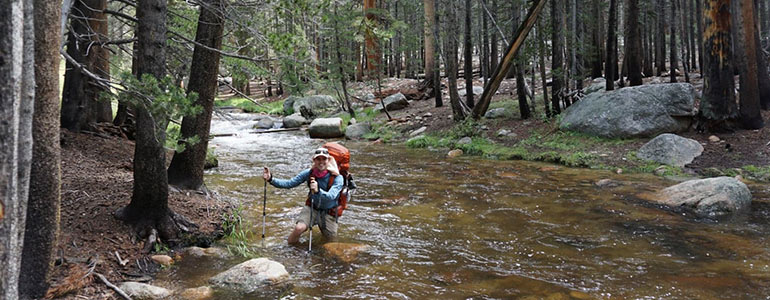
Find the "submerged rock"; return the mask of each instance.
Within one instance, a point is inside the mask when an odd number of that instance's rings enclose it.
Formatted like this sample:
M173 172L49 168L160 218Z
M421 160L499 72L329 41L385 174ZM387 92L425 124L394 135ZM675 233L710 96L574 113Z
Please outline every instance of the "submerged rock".
M574 131L607 138L619 138L646 137L666 132L679 132L688 129L695 113L695 91L693 85L686 83L674 83L637 86L624 88L612 91L600 91L589 94L566 109L559 125L560 129Z
M226 249L218 248L214 247L206 248L197 247L193 246L194 247L189 247L181 251L186 255L194 257L205 257L207 256L223 258L228 256L229 254Z
M211 278L209 282L217 287L234 290L241 293L250 293L267 284L275 284L280 283L289 278L289 274L283 265L277 262L264 258L257 258L245 262L235 266Z
M346 263L350 263L355 260L360 252L368 251L369 247L368 245L349 243L330 242L323 245L323 248L332 256Z
M342 118L319 118L312 121L309 127L308 131L311 138L337 138L342 137L345 135L342 128Z
M180 293L178 295L180 299L189 300L205 300L213 298L213 291L210 287L206 286L196 288L189 288L184 290Z
M730 177L719 177L704 179L687 181L664 189L652 195L641 195L643 198L673 207L682 207L694 211L699 217L714 218L718 218L739 212L746 211L750 208L752 197L750 191L746 185L737 179Z
M275 125L275 121L272 120L272 118L264 118L258 121L258 123L253 127L256 129L271 129Z
M119 285L119 288L134 299L162 299L171 296L171 291L167 289L143 283L135 282L124 282Z
M704 149L700 143L692 139L686 138L673 134L661 134L648 142L639 149L637 156L642 159L672 166L683 167L691 162L697 157L701 155Z
M305 119L302 115L298 113L295 113L291 115L284 118L283 121L284 128L297 128L301 127L301 126L309 123L307 119Z

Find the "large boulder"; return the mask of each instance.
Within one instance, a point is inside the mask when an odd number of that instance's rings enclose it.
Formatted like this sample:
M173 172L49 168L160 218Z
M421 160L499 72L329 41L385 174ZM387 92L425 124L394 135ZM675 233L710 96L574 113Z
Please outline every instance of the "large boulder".
M692 119L696 112L694 107L695 97L694 87L688 83L675 83L673 84L661 84L630 87L612 91L598 91L588 95L565 110L560 125L561 130L570 130L607 138L649 137L664 132L680 132L688 129Z
M474 86L472 87L473 95L476 96L483 94L484 89L482 88L484 87ZM465 97L467 93L466 88L464 87L460 88L458 88L458 93L460 97Z
M167 289L143 283L135 282L124 282L119 285L119 288L134 299L162 299L171 296L171 291Z
M289 275L284 266L277 262L264 258L257 258L245 262L235 266L211 278L208 282L217 287L232 290L242 293L250 293L255 291L265 285L280 283L288 279Z
M298 128L305 124L309 124L308 120L303 117L299 113L295 113L289 116L288 116L283 119L283 124L284 128Z
M496 109L491 109L486 112L484 116L485 118L490 119L503 118L507 116L507 113L505 108L494 108Z
M595 92L604 90L606 87L606 81L604 78L600 77L592 80L591 84L583 89L582 92L586 95L590 94Z
M254 129L271 129L274 127L275 123L275 121L271 118L263 118L258 121L257 124L254 125Z
M673 134L661 134L642 146L637 153L637 157L646 160L672 166L683 167L687 164L691 163L695 158L701 155L704 149L700 143L692 139L686 138Z
M345 135L347 139L359 139L363 138L363 136L370 132L371 132L372 128L371 124L365 122L363 123L358 123L348 126L346 130Z
M342 128L342 118L319 118L312 121L309 127L308 131L311 138L337 138L342 137L345 135Z
M339 107L339 103L331 96L325 95L313 95L315 96L300 97L292 96L284 100L284 113L287 114L301 112L301 107L305 107L305 109L313 115L318 116L326 112L334 111Z
M408 101L405 96L401 93L398 93L391 95L382 100L387 110L391 111L403 109L409 105ZM382 111L382 106L380 105L376 107Z
M730 177L718 177L705 179L687 181L664 189L652 195L643 195L642 197L649 200L674 207L681 207L689 209L695 212L698 216L708 218L717 218L727 216L734 213L748 210L750 208L752 196L747 186L737 179Z

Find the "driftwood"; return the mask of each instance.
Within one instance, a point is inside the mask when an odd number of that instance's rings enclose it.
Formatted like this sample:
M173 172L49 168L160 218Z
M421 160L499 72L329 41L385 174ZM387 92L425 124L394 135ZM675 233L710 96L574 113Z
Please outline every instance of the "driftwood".
M121 289L110 282L101 274L99 273L94 273L103 283L112 289L119 295L123 298L127 300L131 300L131 297L129 296L123 291Z
M252 134L272 133L278 132L297 131L302 129L300 128L282 128L278 129L271 129L259 131L254 131L248 132Z

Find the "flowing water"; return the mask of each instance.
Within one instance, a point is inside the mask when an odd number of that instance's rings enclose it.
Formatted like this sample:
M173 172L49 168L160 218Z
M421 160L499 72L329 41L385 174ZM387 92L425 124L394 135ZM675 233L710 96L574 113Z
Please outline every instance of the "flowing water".
M291 275L290 284L265 288L251 295L240 296L217 291L216 297L234 299L276 298L293 299L460 299L596 299L770 299L770 188L766 185L751 185L754 201L751 214L734 220L713 223L644 203L636 198L637 193L656 190L676 183L645 175L618 175L610 172L568 168L517 161L491 161L474 158L447 159L443 153L362 142L343 142L352 151L352 172L359 187L340 222L339 241L369 245L370 249L351 263L342 263L329 256L321 246L325 242L317 228L314 233L312 254L307 252L308 234L303 235L300 246L289 246L285 241L305 200L306 187L282 190L267 186L267 240L261 241L263 192L262 166L270 166L276 178L288 178L310 165L310 152L323 142L307 138L305 132L247 134L253 122L248 115L232 114L229 120L214 120L212 133L240 133L236 136L215 138L210 144L216 147L221 166L206 175L207 186L222 198L242 204L250 223L252 245L264 256L284 264ZM247 259L183 259L158 277L163 284L184 288L206 285L209 278ZM593 184L606 177L622 184L612 188L599 188Z

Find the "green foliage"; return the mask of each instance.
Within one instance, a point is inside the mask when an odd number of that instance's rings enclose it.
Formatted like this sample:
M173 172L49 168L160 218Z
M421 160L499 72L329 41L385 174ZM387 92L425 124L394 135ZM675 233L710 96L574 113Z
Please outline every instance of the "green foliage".
M479 128L478 123L474 119L469 117L453 126L451 130L448 133L449 137L453 139L457 139L465 137L472 137L480 135L481 131Z
M170 248L165 244L161 242L157 242L153 244L153 252L156 253L168 253L170 250Z
M223 240L227 245L227 249L231 254L246 257L259 257L258 253L254 247L250 246L249 238L253 233L251 232L252 224L244 218L244 208L241 203L240 205L232 210L229 215L223 215L222 227L224 232Z
M180 152L184 151L186 144L194 144L200 141L197 136L181 140L177 129L171 129L171 134L166 136L169 120L180 120L186 116L196 115L202 112L204 108L194 104L198 97L197 93L187 94L184 90L174 83L172 78L168 75L159 81L153 76L149 74L143 74L140 81L129 72L122 72L121 81L126 88L119 92L117 97L120 102L128 103L135 107L142 107L149 112L153 120L157 137L166 137L166 139L157 141L170 149ZM106 98L107 94L102 94L102 98Z
M231 98L220 100L215 101L215 106L220 107L225 107L230 106L239 108L246 112L253 113L264 113L276 115L280 115L283 114L283 100L279 101L269 102L263 102L261 106L256 104L250 100L245 98L238 97Z
M373 130L369 133L365 134L363 137L369 140L375 140L379 139L383 142L388 143L394 140L402 135L400 132L387 125L378 125L380 126L375 125Z

